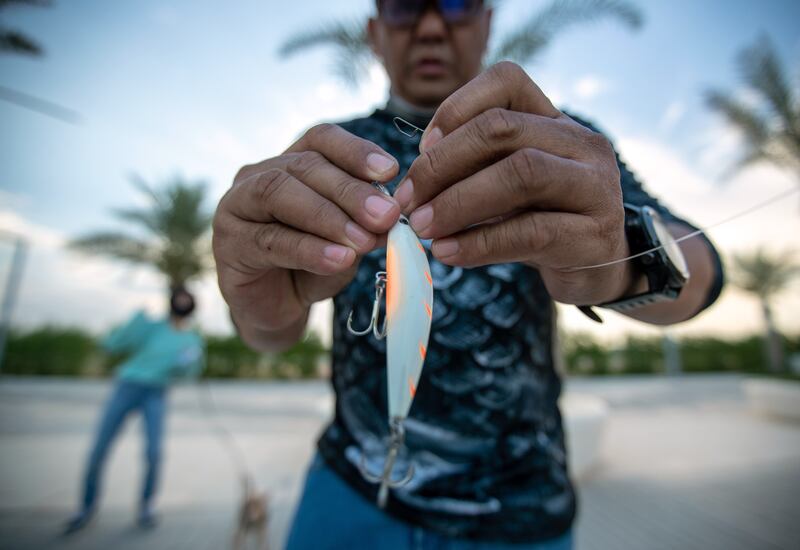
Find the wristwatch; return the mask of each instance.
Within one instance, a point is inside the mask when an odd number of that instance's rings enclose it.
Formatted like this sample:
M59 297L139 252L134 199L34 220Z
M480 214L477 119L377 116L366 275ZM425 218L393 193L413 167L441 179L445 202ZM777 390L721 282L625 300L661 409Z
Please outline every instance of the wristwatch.
M646 275L648 290L640 294L597 305L620 312L625 312L642 306L676 299L690 276L687 264L678 244L657 212L649 206L638 206L625 203L625 230L631 254L637 256L631 260L637 272ZM581 311L595 321L603 322L590 306L578 306Z

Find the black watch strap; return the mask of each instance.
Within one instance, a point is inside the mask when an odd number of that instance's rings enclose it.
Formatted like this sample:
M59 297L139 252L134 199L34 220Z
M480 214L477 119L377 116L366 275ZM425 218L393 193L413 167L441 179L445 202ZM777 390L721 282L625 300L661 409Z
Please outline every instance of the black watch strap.
M643 293L597 305L601 307L623 313L637 308L661 302L673 300L678 297L683 281L676 287L671 274L675 269L671 266L664 265L664 255L660 253L651 253L632 260L633 264L647 279L648 290ZM647 216L658 216L648 206L640 207L625 203L625 230L631 252L637 254L647 251L662 244L648 225ZM591 319L602 323L600 316L589 306L579 306L580 310Z

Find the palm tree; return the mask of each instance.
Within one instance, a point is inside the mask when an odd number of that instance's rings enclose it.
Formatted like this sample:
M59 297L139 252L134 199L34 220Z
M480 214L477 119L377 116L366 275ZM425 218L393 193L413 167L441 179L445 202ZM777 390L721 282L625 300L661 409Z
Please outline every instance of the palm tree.
M605 18L615 19L632 29L640 29L644 17L638 8L626 0L553 0L550 4L501 39L498 46L486 57L490 64L503 60L511 60L523 65L530 62L548 46L557 35L575 24L592 22ZM279 56L287 57L316 46L333 46L337 54L336 60L333 66L335 74L354 87L366 73L374 59L370 49L364 19L326 23L315 29L299 33L288 39L279 50ZM497 0L493 4L500 4Z
M72 124L80 123L81 117L77 112L61 105L15 89L0 85L0 101L4 101L35 112ZM15 55L25 55L38 58L44 55L44 50L35 40L23 33L6 27L0 23L0 54ZM0 0L0 12L14 5L25 5L43 7L51 6L50 0Z
M190 183L176 177L157 191L138 178L133 178L133 184L148 198L149 206L142 208L115 209L115 215L123 221L137 225L142 232L138 234L130 234L117 231L99 231L77 238L68 244L71 248L88 253L108 256L134 263L152 266L165 275L171 288L182 286L188 281L201 275L211 267L211 254L209 234L212 213L203 206L206 193L205 184L200 182Z
M755 295L760 301L764 318L766 333L765 337L766 351L769 362L769 367L772 372L779 372L783 366L783 351L782 338L776 327L771 306L772 299L786 288L794 277L800 274L800 265L793 262L791 254L778 254L773 256L762 249L758 249L751 253L734 256L734 273L733 282L742 289Z
M37 56L41 56L43 53L41 46L33 39L21 32L0 25L0 53L7 53ZM17 4L21 4L44 7L50 5L50 2L46 0L0 0L0 11Z
M747 102L729 93L718 90L709 90L706 95L707 104L714 110L722 114L732 126L738 129L744 138L745 152L732 167L733 172L757 161L766 161L794 171L800 178L800 94L796 85L792 85L775 52L770 41L766 36L762 36L755 43L741 51L738 57L738 68L742 79L748 91L756 98L756 102Z

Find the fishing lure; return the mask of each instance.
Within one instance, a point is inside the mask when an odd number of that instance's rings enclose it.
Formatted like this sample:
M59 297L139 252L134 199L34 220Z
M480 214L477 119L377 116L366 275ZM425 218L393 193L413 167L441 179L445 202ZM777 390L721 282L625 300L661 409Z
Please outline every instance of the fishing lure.
M371 482L380 484L378 495L378 504L382 509L386 505L389 489L404 485L414 476L413 464L401 480L392 480L393 467L404 441L404 423L416 393L426 354L432 319L433 297L433 286L427 254L419 239L411 228L407 218L403 215L388 233L386 256L386 271L376 273L376 291L370 324L367 328L359 331L352 327L352 310L346 325L352 334L364 335L372 331L376 338L387 340L387 386L390 438L387 456L381 476L376 476L367 470L363 453L360 467L362 475ZM385 316L381 327L378 319L381 300L385 292L386 299ZM388 190L380 184L374 184L383 192L389 196Z

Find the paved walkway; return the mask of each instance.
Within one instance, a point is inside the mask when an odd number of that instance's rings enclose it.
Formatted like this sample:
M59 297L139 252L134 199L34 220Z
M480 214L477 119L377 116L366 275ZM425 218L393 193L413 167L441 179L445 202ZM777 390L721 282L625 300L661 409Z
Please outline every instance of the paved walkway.
M578 550L675 549L795 549L800 536L800 425L753 417L745 410L738 377L715 376L676 378L632 378L569 380L568 391L602 396L612 407L603 445L602 463L580 483L581 511L577 527ZM142 533L131 527L141 469L141 444L138 419L129 423L108 464L104 506L96 522L84 533L66 541L57 538L57 530L77 499L77 482L99 408L109 389L106 382L6 378L0 381L0 549L228 549L239 496L238 484L225 451L217 445L200 411L195 391L185 387L173 395L161 506L164 522L156 531ZM234 432L261 484L271 492L273 513L270 536L273 550L281 547L300 480L316 436L329 414L332 399L325 383L269 383L237 382L213 384L213 394L222 422Z

